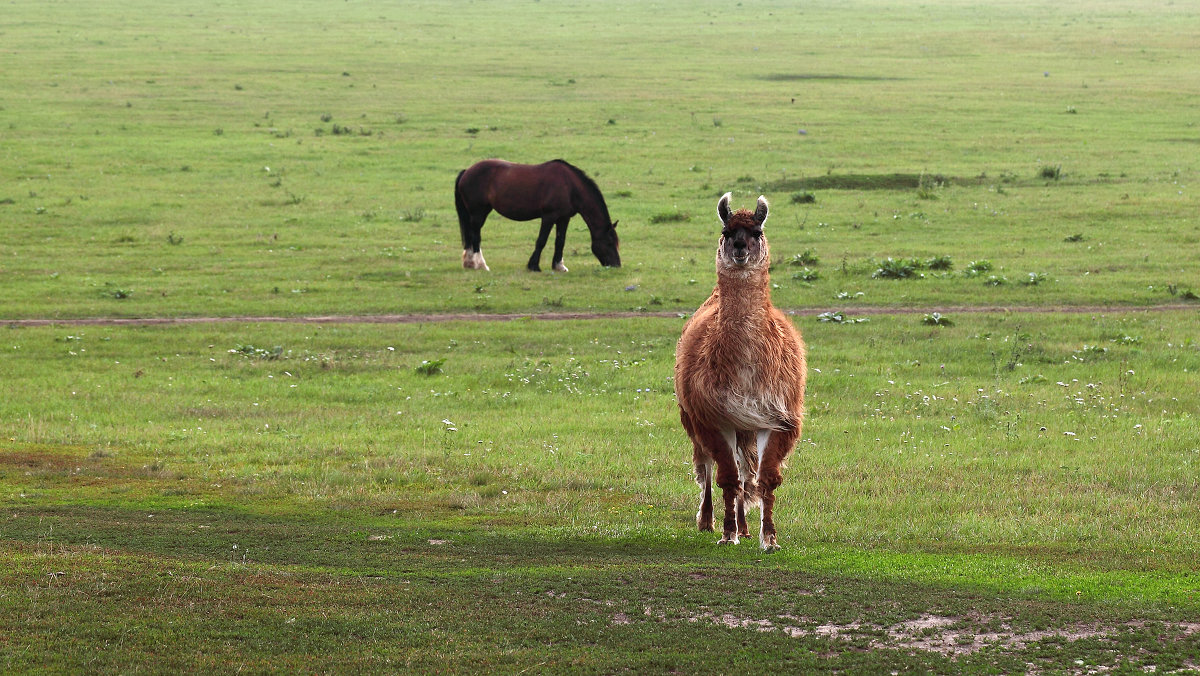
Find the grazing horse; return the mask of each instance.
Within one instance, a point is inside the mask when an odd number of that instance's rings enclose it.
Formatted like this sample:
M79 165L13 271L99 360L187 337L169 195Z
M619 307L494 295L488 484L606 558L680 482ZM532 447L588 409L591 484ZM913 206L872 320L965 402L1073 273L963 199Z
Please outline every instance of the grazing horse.
M492 210L509 219L523 221L541 218L541 227L534 250L527 264L529 271L540 271L540 258L552 227L556 228L553 270L567 272L562 262L567 225L573 215L580 214L590 229L593 253L603 266L620 267L618 237L602 194L594 181L578 168L560 159L537 165L518 164L488 158L459 173L455 183L455 199L464 249L462 260L464 268L489 270L480 250L480 230Z

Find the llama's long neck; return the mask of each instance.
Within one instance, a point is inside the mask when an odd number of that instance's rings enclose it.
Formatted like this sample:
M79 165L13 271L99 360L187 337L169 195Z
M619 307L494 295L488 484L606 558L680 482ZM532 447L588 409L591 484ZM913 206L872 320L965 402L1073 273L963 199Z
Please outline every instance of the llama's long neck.
M764 319L770 306L770 290L769 275L765 267L757 271L729 268L718 270L718 280L717 284L720 322L727 324L753 324Z

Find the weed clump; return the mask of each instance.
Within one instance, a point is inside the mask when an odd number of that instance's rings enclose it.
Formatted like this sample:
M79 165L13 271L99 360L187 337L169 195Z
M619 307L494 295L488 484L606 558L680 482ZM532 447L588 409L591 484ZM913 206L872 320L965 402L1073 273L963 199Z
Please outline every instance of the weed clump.
M973 277L981 275L992 270L992 264L989 260L983 259L985 260L971 261L964 270L964 275L968 277Z
M942 255L932 257L925 261L925 265L929 270L938 271L948 271L953 269L953 263L950 256Z
M436 360L423 360L420 365L414 367L414 372L420 375L430 376L443 372L442 367L446 361L444 357Z
M256 347L250 344L239 344L228 352L232 354L239 354L245 357L273 361L283 358L283 350L282 346L277 345L270 349Z
M842 324L848 324L863 323L868 321L866 317L854 318L847 317L842 311L823 312L817 316L819 321L824 322Z
M883 279L905 279L919 276L924 277L919 271L923 266L922 262L914 258L906 258L896 259L889 257L878 264L876 271L872 274L872 278Z
M804 252L794 255L788 264L795 266L816 266L819 262L819 258L812 249L806 249Z
M924 315L921 321L924 325L940 326L945 327L952 326L954 322L937 311L929 314Z

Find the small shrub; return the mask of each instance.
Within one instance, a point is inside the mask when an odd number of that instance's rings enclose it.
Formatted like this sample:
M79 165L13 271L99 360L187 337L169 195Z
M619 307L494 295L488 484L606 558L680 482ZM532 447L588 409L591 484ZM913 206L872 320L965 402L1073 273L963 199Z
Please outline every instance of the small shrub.
M333 118L331 114L325 113L320 116L320 120L325 123L331 122Z
M790 265L797 266L813 266L819 263L819 258L812 249L806 249L804 252L794 255L792 259L789 261Z
M442 367L446 361L444 357L436 360L423 360L422 363L414 368L414 372L420 375L430 376L443 372Z
M1039 174L1041 178L1049 180L1059 180L1061 176L1061 165L1046 165L1041 168Z
M805 268L800 271L792 275L793 279L806 282L810 282L817 281L820 277L819 271L808 269L810 268Z
M806 191L802 191L791 194L791 203L796 204L805 204L816 203L815 195Z
M404 211L403 220L415 223L418 223L424 220L427 211L422 207L416 207L416 208Z
M184 240L183 236L176 236L173 231L168 234L167 240L170 245L176 246L181 244Z
M985 281L985 285L990 286L999 286L1003 285L1007 283L1007 279L1002 275L989 275Z
M953 321L938 312L934 312L929 314L924 315L921 322L926 325L941 326L947 327L953 325Z
M478 127L470 127L465 130L467 134L474 135L478 134L480 130Z
M1047 275L1044 273L1040 273L1030 272L1028 276L1020 281L1020 284L1027 286L1036 286L1047 279Z
M1062 241L1074 243L1084 241L1084 236L1080 233L1076 233L1067 237Z
M841 291L836 294L833 298L840 300L851 300L862 297L866 294L860 291L853 293L846 291Z
M1200 300L1200 295L1197 295L1192 289L1186 289L1178 294L1182 299L1192 301L1196 300Z

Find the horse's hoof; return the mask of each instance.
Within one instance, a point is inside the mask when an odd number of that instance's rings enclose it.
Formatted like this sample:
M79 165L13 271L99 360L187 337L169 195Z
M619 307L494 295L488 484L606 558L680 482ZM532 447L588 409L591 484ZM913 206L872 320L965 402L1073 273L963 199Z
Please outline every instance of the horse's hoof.
M559 263L554 266L554 270L557 272L569 272L568 268L561 263Z

